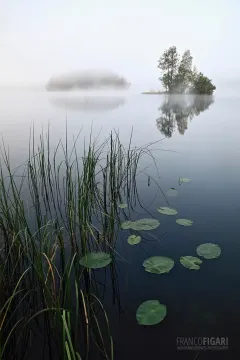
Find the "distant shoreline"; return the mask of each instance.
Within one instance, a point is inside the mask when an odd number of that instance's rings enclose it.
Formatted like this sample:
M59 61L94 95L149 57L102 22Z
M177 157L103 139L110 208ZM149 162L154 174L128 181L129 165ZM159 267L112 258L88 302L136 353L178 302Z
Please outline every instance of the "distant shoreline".
M166 94L166 92L160 91L144 91L146 92L142 92L142 94L147 95L157 95Z
M197 95L208 96L212 96L213 95L203 94L185 93L170 93L166 91L144 91L146 92L142 92L141 94L146 95L169 95L173 96L175 95L180 96L191 95L195 95L195 96Z
M170 93L166 91L145 91L140 94L147 95L165 95Z

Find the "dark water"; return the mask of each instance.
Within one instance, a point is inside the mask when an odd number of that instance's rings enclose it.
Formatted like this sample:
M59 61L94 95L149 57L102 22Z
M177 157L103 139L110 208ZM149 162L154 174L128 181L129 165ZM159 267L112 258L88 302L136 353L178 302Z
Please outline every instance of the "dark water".
M240 168L239 164L240 148L240 122L239 118L240 102L238 98L180 98L168 98L153 96L130 95L125 99L120 96L99 101L90 99L48 98L46 93L9 93L1 94L0 112L1 116L1 129L6 143L10 148L14 165L23 162L27 154L29 129L32 120L35 124L35 131L40 132L50 122L53 146L64 134L66 117L68 122L68 133L76 135L83 125L82 134L88 136L91 125L95 136L100 132L99 140L104 139L113 128L119 130L122 141L127 144L133 126L133 144L138 146L165 138L151 147L158 167L158 174L151 157L145 157L140 166L148 168L138 177L138 193L142 208L138 203L133 210L124 212L133 220L153 216L162 223L159 228L150 232L141 232L142 241L139 245L131 246L127 244L128 230L122 231L118 243L117 250L125 260L117 263L117 276L122 314L118 315L118 306L112 306L110 284L107 285L106 294L104 302L108 313L115 346L115 359L201 359L238 359L240 355L239 333L240 313L240 275L239 266L240 244ZM228 351L182 351L177 349L177 337L228 337ZM223 253L219 259L203 261L200 271L188 271L179 262L180 255L196 255L196 246L208 242L219 243ZM146 327L137 325L135 314L137 308L143 301L157 299L167 306L167 316L160 325ZM142 263L148 256L160 255L171 257L176 263L170 274L158 275L145 272ZM182 227L175 223L175 217L169 217L159 214L156 208L168 205L158 186L165 192L171 187L176 188L180 194L176 197L168 197L169 205L178 210L178 217L194 220L193 227ZM191 178L193 182L179 186L178 181L179 176ZM157 183L152 180L148 182L149 174Z

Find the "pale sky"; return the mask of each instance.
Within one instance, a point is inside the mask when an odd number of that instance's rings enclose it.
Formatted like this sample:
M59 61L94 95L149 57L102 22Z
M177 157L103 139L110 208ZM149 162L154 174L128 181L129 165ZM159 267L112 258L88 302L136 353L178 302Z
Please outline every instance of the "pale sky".
M148 87L158 85L159 70L157 68L157 60L165 49L175 44L180 52L190 48L196 67L212 79L222 82L229 79L240 78L240 48L239 41L240 25L239 21L240 5L240 0L120 0L0 0L0 44L1 48L0 63L0 84L27 83L46 83L52 75L93 68L110 70L116 72L134 84L144 84Z

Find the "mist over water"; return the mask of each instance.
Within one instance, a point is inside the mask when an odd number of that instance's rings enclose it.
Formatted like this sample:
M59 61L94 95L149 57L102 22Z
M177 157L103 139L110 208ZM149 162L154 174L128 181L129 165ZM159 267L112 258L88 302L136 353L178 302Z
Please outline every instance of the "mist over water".
M49 98L49 102L55 106L67 110L87 112L99 112L112 110L120 106L124 105L126 99L122 97L117 97L111 96L113 97L107 96L90 96L68 97L57 97Z

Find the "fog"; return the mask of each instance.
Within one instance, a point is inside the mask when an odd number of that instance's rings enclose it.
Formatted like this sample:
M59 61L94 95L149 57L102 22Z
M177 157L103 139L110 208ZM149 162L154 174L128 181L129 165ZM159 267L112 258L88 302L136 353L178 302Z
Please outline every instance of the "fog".
M114 109L124 104L126 100L122 97L104 96L89 96L67 97L66 95L62 97L53 97L49 98L49 102L53 105L59 108L66 110L78 111L89 112L102 112Z
M22 2L13 0L0 0L0 42L1 46L0 69L0 85L27 85L44 87L50 78L58 74L65 74L82 71L86 69L101 69L120 74L141 92L150 88L160 89L161 85L158 80L160 75L157 66L157 61L164 50L170 46L175 45L181 54L187 48L192 52L194 64L216 84L218 93L229 91L238 92L240 79L240 52L237 45L239 25L238 16L240 8L240 3L236 0L203 0L199 2L188 0L151 0L147 2L142 0L123 0L117 4L109 0L80 2L76 0L55 0L38 2L30 0L26 0ZM231 80L235 82L234 89L231 88Z

